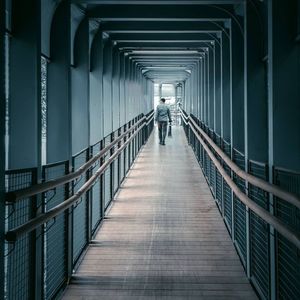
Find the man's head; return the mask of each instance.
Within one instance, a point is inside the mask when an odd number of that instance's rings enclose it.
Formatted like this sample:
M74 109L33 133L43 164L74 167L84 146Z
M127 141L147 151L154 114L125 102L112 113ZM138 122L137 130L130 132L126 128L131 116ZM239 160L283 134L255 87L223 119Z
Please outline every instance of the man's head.
M165 98L161 98L161 102L164 103L165 103L166 99Z

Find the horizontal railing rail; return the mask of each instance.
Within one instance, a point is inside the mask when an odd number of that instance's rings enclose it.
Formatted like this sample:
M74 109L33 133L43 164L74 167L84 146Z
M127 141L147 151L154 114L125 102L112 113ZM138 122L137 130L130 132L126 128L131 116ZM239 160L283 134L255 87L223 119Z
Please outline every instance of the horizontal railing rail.
M191 124L190 128L193 132L220 173L237 198L266 222L272 226L287 239L293 243L296 247L300 249L300 238L299 233L295 231L269 212L257 204L244 193L240 189L223 167L217 158L209 147L209 145L229 167L237 175L245 180L249 183L266 191L300 209L300 198L296 195L288 192L278 187L252 175L244 171L237 166L207 135L196 123L193 119L186 116L181 109L183 119L187 124Z
M45 182L26 188L7 193L5 197L6 202L12 203L24 198L31 197L35 195L46 191L55 189L57 187L67 183L79 177L83 174L98 160L102 157L110 150L130 133L135 130L142 123L146 121L147 126L151 121L152 116L153 118L154 112L152 112L149 116L145 116L125 132L119 136L107 146L101 150L98 154L94 156L87 162L79 168L73 172L69 174L56 179Z
M75 194L67 199L62 203L58 205L46 212L41 214L25 223L8 231L5 236L7 241L12 242L16 241L21 236L32 231L50 220L54 218L73 205L92 187L95 182L106 170L110 165L121 153L124 149L135 137L147 123L152 121L153 117L153 113L148 116L148 118L144 117L132 127L102 150L94 157L81 167L69 176L67 175L55 180L47 182L38 187L34 186L31 191L30 188L18 191L17 196L28 197L28 193L32 196L51 189L73 180L85 172L110 149L118 142L122 140L125 136L133 130L136 131L128 137L120 147L110 156L108 160L103 163L99 168ZM148 122L144 123L146 119ZM25 192L27 196L24 196ZM137 126L139 126L137 130Z

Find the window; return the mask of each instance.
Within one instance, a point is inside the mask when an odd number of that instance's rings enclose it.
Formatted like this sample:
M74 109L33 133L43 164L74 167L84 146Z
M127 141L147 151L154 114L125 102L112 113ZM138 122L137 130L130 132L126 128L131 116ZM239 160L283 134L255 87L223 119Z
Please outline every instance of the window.
M9 155L8 157L9 149L9 46L10 38L8 34L5 34L5 165L6 171L8 168L8 161Z
M47 60L46 58L42 56L41 59L41 159L42 165L46 165L47 145Z

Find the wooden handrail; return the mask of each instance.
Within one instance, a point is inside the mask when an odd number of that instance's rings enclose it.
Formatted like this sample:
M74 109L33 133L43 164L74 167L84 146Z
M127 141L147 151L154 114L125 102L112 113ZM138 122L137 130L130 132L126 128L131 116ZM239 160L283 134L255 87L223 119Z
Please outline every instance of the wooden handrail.
M286 238L291 242L300 250L300 237L298 233L289 227L276 217L266 210L257 204L252 200L244 193L242 192L225 170L213 153L209 148L205 142L196 130L195 128L191 127L192 130L199 141L202 145L208 155L213 162L215 166L238 199L245 204L248 208L254 212L266 222L273 227Z
M111 157L105 162L99 168L88 180L74 195L67 199L62 203L58 205L46 212L13 229L9 230L6 234L5 237L7 241L12 242L16 241L19 237L34 230L43 224L54 218L77 202L93 185L99 176L101 176L110 165L120 154L127 145L140 131L147 123L143 123L124 143L117 151L113 153ZM153 114L149 119L153 118ZM141 120L145 120L145 116L144 118Z
M291 204L300 209L300 197L290 192L286 191L279 187L264 180L246 172L233 162L223 151L220 147L216 145L212 139L200 128L192 118L187 117L188 120L192 125L201 135L204 139L214 150L236 175L245 180L249 183L265 191L270 193L279 198Z

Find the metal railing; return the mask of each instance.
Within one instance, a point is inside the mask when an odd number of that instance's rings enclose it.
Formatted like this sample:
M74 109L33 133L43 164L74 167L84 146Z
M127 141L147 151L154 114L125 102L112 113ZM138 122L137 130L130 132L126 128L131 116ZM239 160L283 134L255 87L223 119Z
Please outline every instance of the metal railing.
M153 120L154 112L152 111L145 116L140 115L107 136L101 141L85 149L73 156L70 169L70 162L66 161L44 166L42 171L43 183L36 184L36 169L31 170L12 170L6 172L7 191L6 196L6 230L5 295L6 299L51 299L61 291L68 281L81 256L104 216L106 210L138 153L147 140L153 129Z
M268 177L269 167L263 163L252 161L245 162L244 154L232 148L230 144L213 134L202 122L193 116L189 116L181 110L182 122L188 141L194 150L204 174L213 192L216 201L249 277L262 299L271 299L271 265L277 266L275 278L276 292L276 299L299 299L300 293L300 202L300 174L291 171L274 168L274 184L268 183ZM213 170L216 176L211 176L208 169ZM247 162L248 166L248 173L244 170ZM270 251L275 251L274 255L270 255ZM270 203L270 197L275 200ZM213 164L215 168L211 169Z
M211 139L195 122L193 119L189 118L184 121L185 124L192 125L191 129L194 133L198 139L206 143L212 148L208 149L211 153L211 149L213 149L231 169L236 175L254 185L284 200L300 209L300 197L297 195L281 188L264 180L252 175L248 173L243 170L228 157Z

